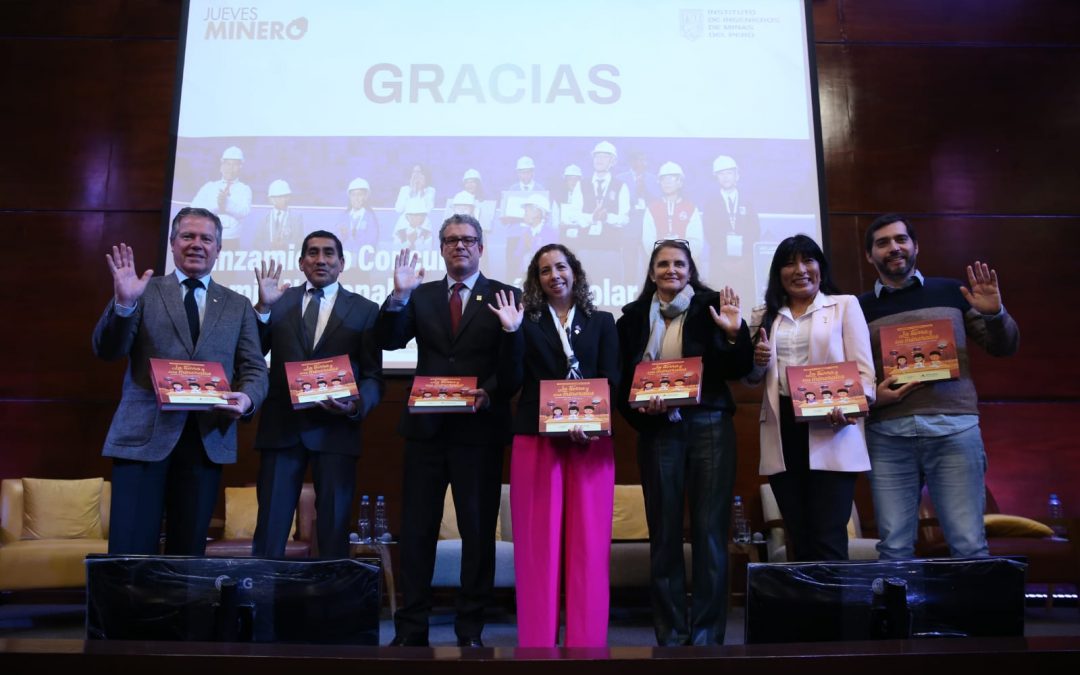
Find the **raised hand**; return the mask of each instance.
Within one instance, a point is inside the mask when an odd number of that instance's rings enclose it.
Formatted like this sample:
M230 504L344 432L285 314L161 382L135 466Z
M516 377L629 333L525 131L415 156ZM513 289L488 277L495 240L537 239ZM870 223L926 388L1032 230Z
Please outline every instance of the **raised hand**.
M731 287L725 287L719 294L719 311L710 305L709 310L715 324L725 332L729 339L735 339L741 325L741 314L739 297Z
M771 360L771 346L764 328L759 328L758 340L755 346L754 357L755 366L764 367L768 366Z
M152 269L146 270L141 277L137 273L134 261L133 249L122 242L119 246L113 246L111 254L106 253L106 258L114 283L114 298L116 304L125 307L133 307L144 292L153 273Z
M265 314L282 296L285 291L292 285L288 282L281 284L280 279L283 269L283 265L270 259L269 264L263 260L260 268L254 270L259 293L258 300L255 309L261 314Z
M424 276L424 271L420 263L419 253L410 254L410 248L403 248L395 258L394 277L393 275L394 288L393 295L399 300L407 300L413 290L422 283Z
M515 306L513 302L513 293L505 290L500 290L495 295L495 305L488 305L489 310L497 316L504 330L508 332L513 332L517 331L521 324L524 315L523 306L520 302Z
M977 261L967 267L968 287L961 286L961 293L970 305L982 314L987 315L994 315L1001 311L1002 303L996 270L990 269L987 264Z

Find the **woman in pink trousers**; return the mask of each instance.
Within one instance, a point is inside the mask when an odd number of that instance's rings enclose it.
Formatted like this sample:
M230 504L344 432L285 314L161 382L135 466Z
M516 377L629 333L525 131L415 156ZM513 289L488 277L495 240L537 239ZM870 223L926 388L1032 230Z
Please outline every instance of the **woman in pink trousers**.
M513 424L510 492L520 647L554 647L558 642L560 587L566 585L566 647L606 647L609 612L609 573L614 485L614 446L611 437L587 437L580 426L574 426L569 437L539 436L540 380L607 378L610 388L599 402L582 402L580 414L610 415L613 409L611 396L619 377L618 346L613 315L594 308L584 270L574 254L560 243L540 247L529 264L521 304L514 307L510 298L495 298L504 330L524 330L523 388Z

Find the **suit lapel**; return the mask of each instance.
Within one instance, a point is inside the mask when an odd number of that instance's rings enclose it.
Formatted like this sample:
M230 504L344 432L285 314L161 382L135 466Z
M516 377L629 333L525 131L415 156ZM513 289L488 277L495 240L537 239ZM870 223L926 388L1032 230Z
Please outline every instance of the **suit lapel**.
M183 305L182 290L175 274L170 274L162 278L163 282L157 285L160 293L161 300L176 331L189 354L194 354L195 349L191 339L190 330L187 320L187 315Z
M225 303L225 295L222 287L211 280L206 292L205 307L200 329L200 342L204 341L206 335L212 331L222 315Z
M557 331L560 330L557 326L547 306L545 305L540 317L539 324L540 332L556 354L563 354L562 344Z
M303 346L306 354L308 347L305 342L302 320L302 300L306 291L306 285L302 285L296 288L286 291L286 295L279 302L285 303L279 318L282 323L294 332L296 343Z
M465 331L467 325L480 311L487 311L484 307L490 299L489 296L490 285L487 279L482 274L477 278L477 282L472 290L468 303L465 306L458 329L457 335L451 336L454 340ZM449 306L444 314L447 316L447 322L449 325Z

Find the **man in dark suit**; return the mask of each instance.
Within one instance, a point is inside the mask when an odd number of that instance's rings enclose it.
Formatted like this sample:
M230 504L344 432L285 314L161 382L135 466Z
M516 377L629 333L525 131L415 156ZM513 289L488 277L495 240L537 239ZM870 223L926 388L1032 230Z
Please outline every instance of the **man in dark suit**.
M431 583L446 484L451 485L462 540L461 589L458 599L455 627L459 646L482 646L483 610L491 598L494 579L495 549L494 535L499 505L504 446L509 441L511 416L509 400L520 384L515 368L523 353L521 331L505 332L496 314L488 309L499 291L519 297L519 290L485 277L478 270L483 248L483 232L475 217L454 214L443 223L438 236L447 271L446 278L421 284L424 274L417 255L404 248L395 261L394 292L383 305L376 326L379 343L385 349L401 349L415 336L418 350L417 375L477 377L477 414L403 414L399 431L406 438L401 541L403 604L395 616L395 645L428 645L428 618L432 604Z
M337 280L344 264L342 244L334 234L320 230L306 235L298 265L308 281L295 289L280 284L282 265L272 263L256 271L260 298L256 308L263 354L271 351L270 387L254 444L261 454L257 492L259 509L251 554L263 557L283 557L307 467L311 463L316 496L316 534L321 558L348 558L348 530L356 480L356 466L361 444L361 420L379 403L383 390L381 351L375 343L373 329L379 307L373 302L342 287ZM347 354L361 397L343 403L327 396L317 407L294 411L284 363L334 357Z
M203 555L211 516L217 500L222 464L236 462L236 418L251 415L265 397L267 386L266 368L259 347L255 315L248 299L212 281L209 274L221 249L222 225L216 214L204 209L184 208L173 219L169 238L176 272L155 278L151 269L138 276L132 248L122 243L106 256L114 284L114 295L95 328L92 343L96 355L108 361L128 356L120 403L109 429L102 454L113 459L109 552L113 554L158 554L162 516L167 514L165 554ZM221 362L232 389L223 395L229 401L208 412L159 411L150 366L149 358Z

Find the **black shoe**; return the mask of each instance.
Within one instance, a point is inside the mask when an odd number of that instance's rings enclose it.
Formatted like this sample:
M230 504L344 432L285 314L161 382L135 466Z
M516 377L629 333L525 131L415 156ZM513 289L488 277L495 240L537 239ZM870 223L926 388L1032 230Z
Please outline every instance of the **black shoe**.
M402 646L409 647L429 647L429 642L427 636L419 637L405 637L396 635L388 645L398 647Z
M465 638L459 637L457 641L458 647L469 648L483 648L484 646L480 637Z

